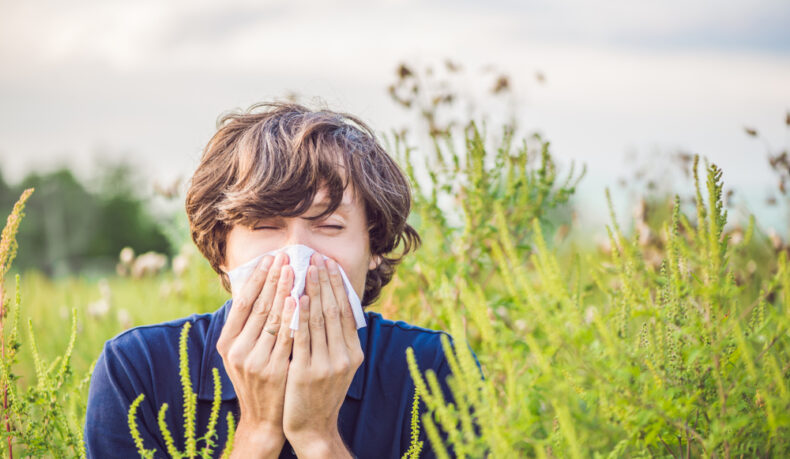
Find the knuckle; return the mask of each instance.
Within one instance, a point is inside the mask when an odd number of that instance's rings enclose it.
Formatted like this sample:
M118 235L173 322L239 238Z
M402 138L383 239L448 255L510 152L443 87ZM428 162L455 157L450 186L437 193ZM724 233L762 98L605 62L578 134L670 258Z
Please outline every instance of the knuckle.
M282 345L288 345L293 341L294 337L291 337L291 331L289 327L283 327L280 332L279 334L280 336L280 340Z
M227 352L227 356L226 356L228 363L237 367L244 363L244 355L238 347L233 347Z
M227 338L226 338L222 335L221 334L216 344L216 348L219 354L224 358L226 354L227 350Z
M251 374L255 374L259 372L259 366L257 362L253 360L249 359L248 359L242 363L241 368L244 372L244 373Z
M269 272L269 268L264 268L262 269L256 269L252 277L254 283L259 284L263 282L266 278Z
M324 310L324 314L331 318L336 318L339 316L340 312L339 307L336 305L330 305Z
M280 270L278 269L270 269L267 274L266 283L270 283L277 282L280 276Z
M358 368L364 361L365 356L361 349L358 349L352 352L352 362L355 368Z
M285 281L281 280L278 284L277 289L277 295L283 296L287 296L290 291L290 285Z
M351 362L349 358L341 358L336 361L335 366L335 372L339 374L343 374L348 372L351 368Z
M329 378L330 374L329 367L328 369L326 366L322 366L314 369L314 378L320 381L326 380Z
M268 316L267 326L279 326L281 322L281 314L278 312L273 312Z
M324 326L324 319L322 315L320 314L315 314L309 318L309 322L311 326L320 328Z
M232 361L226 363L226 367L230 369L235 373L239 373L244 374L245 372L244 366L244 362L242 361Z
M271 366L267 366L261 370L260 375L261 380L265 382L272 382L277 380L277 375L274 370Z
M233 307L235 307L238 311L243 312L248 312L251 307L252 301L249 297L245 295L240 298L237 302L234 302Z
M348 304L345 304L343 308L342 306L340 309L340 312L341 316L346 317L348 317L352 315L351 309L350 308Z
M264 301L264 299L259 297L255 302L252 309L253 313L260 314L262 315L266 313L268 309L267 302Z

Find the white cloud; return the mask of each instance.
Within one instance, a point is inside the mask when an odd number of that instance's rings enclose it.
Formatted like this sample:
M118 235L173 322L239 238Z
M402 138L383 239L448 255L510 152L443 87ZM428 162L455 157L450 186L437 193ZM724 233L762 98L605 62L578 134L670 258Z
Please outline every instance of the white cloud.
M341 109L359 113L382 131L393 124L396 114L384 91L399 60L423 62L450 56L473 70L489 62L510 73L524 103L523 123L544 131L560 158L586 160L592 171L589 180L609 181L617 173L624 150L685 147L723 162L735 182L766 182L767 170L743 153L761 151L740 132L742 124L753 124L781 145L783 133L778 121L790 104L790 63L785 55L716 47L716 41L731 32L737 40L788 15L788 6L777 0L746 2L590 2L581 0L501 3L392 1L331 3L315 0L310 2L114 1L30 1L5 4L0 19L0 101L0 165L21 172L32 158L44 165L60 153L84 160L97 145L106 145L108 151L132 151L162 177L189 171L219 112L292 90L308 95L318 95ZM536 70L546 73L546 86L533 83ZM697 44L693 47L680 46L685 38Z

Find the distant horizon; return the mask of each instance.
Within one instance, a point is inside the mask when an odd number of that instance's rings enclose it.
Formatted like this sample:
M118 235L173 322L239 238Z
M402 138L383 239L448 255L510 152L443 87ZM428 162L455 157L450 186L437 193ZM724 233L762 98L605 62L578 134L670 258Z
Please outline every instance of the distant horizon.
M560 164L585 163L589 169L578 194L593 221L606 221L604 186L616 190L618 178L629 171L626 156L658 157L680 151L703 155L723 168L725 184L740 190L761 219L788 232L788 220L760 203L777 182L766 160L766 140L773 151L790 148L790 130L783 122L790 103L790 3L778 0L728 2L726 6L676 0L647 5L617 0L593 4L577 0L524 2L501 1L488 3L399 0L298 5L282 1L260 4L245 2L124 2L84 0L62 4L38 0L3 6L0 16L0 58L6 65L0 76L0 165L6 181L15 183L30 169L45 170L65 158L77 173L89 175L94 156L129 156L150 179L166 184L191 174L221 112L296 92L308 101L320 98L333 109L354 113L381 133L413 121L389 100L387 90L401 61L420 66L451 59L473 73L488 65L510 76L521 126L542 133ZM486 100L485 87L471 82L466 89L474 100ZM760 141L745 135L744 127L757 129Z

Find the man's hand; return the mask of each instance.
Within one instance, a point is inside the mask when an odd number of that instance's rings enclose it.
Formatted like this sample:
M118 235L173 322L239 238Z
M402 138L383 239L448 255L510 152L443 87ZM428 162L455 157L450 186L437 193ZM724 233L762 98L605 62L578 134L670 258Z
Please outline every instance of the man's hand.
M269 255L263 258L243 287L239 297L233 299L232 306L217 343L217 348L238 397L241 415L235 438L232 457L278 457L285 442L283 427L283 414L284 398L292 341L289 326L296 302L289 297L294 275L286 253L278 253L276 259Z
M364 358L356 329L356 324L337 263L332 260L324 261L320 254L315 253L311 259L306 282L306 294L300 298L299 328L295 333L293 345L293 357L288 370L283 419L284 433L299 457L350 457L337 429L339 411L354 375Z

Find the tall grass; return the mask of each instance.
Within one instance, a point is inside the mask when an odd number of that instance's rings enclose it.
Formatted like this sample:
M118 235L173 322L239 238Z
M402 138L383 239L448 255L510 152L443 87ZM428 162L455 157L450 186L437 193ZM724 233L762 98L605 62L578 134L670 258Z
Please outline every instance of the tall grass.
M13 457L15 450L17 455L24 456L86 457L82 439L81 420L75 413L84 412L84 395L88 378L75 382L70 361L76 337L76 311L72 311L71 330L66 351L48 363L39 353L32 321L28 320L27 329L36 383L23 387L18 384L18 375L14 373L21 342L18 336L18 323L21 300L20 277L16 275L16 294L12 301L6 294L4 279L15 257L17 248L16 235L22 219L25 204L33 192L32 188L24 191L9 216L0 238L0 339L2 350L2 361L0 365L0 382L3 392L3 415L4 427L2 431L4 457ZM10 312L11 317L10 328L7 320Z
M590 457L690 456L723 457L784 456L790 454L790 339L790 277L785 250L762 257L759 272L743 259L766 253L767 237L755 242L754 220L737 242L724 232L727 216L722 197L722 172L716 165L705 165L700 180L698 158L694 160L696 199L693 216L685 216L676 197L669 220L653 229L660 239L649 248L637 232L627 236L611 212L608 253L568 251L563 258L546 237L545 207L528 203L559 203L570 192L545 175L545 164L527 173L522 166L525 149L510 155L507 142L486 151L473 124L466 132L466 169L452 210L465 216L456 227L438 216L436 194L446 177L432 173L429 188L418 195L415 224L431 240L398 273L397 285L386 299L394 313L425 325L449 329L456 340L467 340L479 357L488 379L480 381L468 347L445 344L453 374L449 379L456 403L445 404L433 373L421 374L409 353L411 373L429 409L422 419L426 431L446 430L448 442L459 457ZM428 436L441 457L446 455L436 432ZM452 149L438 150L451 156L450 164L459 163ZM486 169L486 156L494 157L492 169ZM654 263L657 249L661 263Z
M450 405L442 398L435 374L419 372L411 354L404 355L417 388L414 407L425 406L425 415L413 409L413 442L407 457L419 456L421 431L440 456L451 449L459 457L684 457L787 456L790 452L790 270L785 246L774 247L753 218L747 228L728 229L728 216L722 199L723 173L714 165L693 161L695 204L684 209L677 198L655 217L632 230L621 225L612 211L606 246L590 249L589 230L583 227L577 242L563 239L563 225L570 225L570 202L581 174L561 173L550 152L549 143L536 136L518 145L510 128L495 141L471 123L458 134L438 134L428 155L409 147L404 136L395 136L393 150L410 177L415 190L412 223L421 234L425 244L406 260L374 308L386 316L450 332L454 339L443 342L453 374L448 381L456 401ZM80 436L90 368L104 341L128 327L217 309L226 298L209 266L192 250L187 270L141 279L109 277L103 288L82 278L51 282L31 272L16 277L16 296L2 295L3 358L1 380L4 391L3 438L4 455L68 457L84 455ZM0 272L5 278L16 250L14 237L28 192L11 212L0 247ZM27 343L23 346L15 324L20 314L30 317ZM108 307L99 313L89 305L109 292ZM470 348L476 353L486 378L481 381ZM130 439L135 429L134 403L130 409ZM71 333L58 333L70 314ZM198 440L203 425L190 430ZM192 449L177 454L207 455Z

